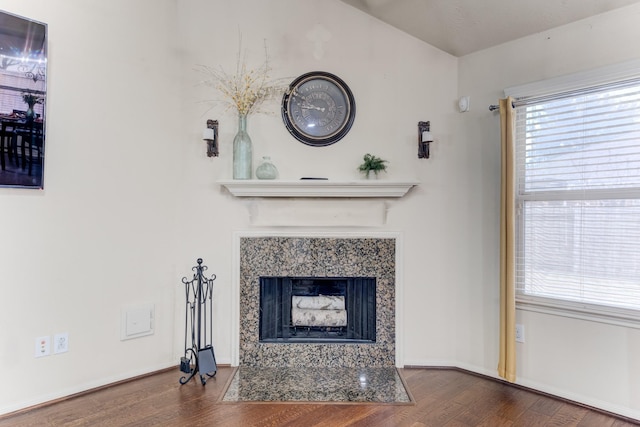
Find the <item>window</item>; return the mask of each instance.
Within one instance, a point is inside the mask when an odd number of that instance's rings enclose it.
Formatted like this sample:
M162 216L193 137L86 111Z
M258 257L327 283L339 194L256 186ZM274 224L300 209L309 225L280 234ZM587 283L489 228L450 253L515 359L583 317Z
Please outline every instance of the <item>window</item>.
M517 221L516 244L516 289L518 305L557 310L580 316L593 316L621 321L640 320L640 79L625 80L536 96L516 96L516 215Z

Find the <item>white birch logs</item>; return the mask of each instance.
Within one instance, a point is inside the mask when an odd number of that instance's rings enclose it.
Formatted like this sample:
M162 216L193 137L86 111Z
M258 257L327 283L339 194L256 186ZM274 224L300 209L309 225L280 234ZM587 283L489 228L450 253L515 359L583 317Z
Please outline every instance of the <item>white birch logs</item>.
M315 309L298 308L293 305L291 312L292 324L295 326L309 326L342 327L347 325L347 310Z
M294 295L292 298L292 307L303 309L328 310L345 310L345 296L328 296L324 295L314 296L302 296Z

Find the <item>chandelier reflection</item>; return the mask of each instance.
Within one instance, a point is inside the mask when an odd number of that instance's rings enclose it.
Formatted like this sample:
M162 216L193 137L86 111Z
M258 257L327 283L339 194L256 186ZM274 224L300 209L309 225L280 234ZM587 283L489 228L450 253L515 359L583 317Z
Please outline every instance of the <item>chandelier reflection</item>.
M0 54L0 69L9 72L13 72L37 82L45 79L46 75L46 58L37 58L23 57L19 58L2 54Z

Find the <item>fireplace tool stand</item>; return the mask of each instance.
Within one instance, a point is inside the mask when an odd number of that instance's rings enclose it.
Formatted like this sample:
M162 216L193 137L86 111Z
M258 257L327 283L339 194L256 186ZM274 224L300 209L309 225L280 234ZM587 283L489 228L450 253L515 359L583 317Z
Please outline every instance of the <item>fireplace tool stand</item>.
M184 355L180 360L180 370L188 375L183 376L179 379L180 384L185 384L199 372L201 383L205 386L207 377L214 377L217 371L217 367L212 342L212 303L213 283L216 277L214 273L211 278L206 278L204 274L208 267L202 265L203 260L199 258L195 267L191 268L194 272L193 279L189 280L185 277L181 278L185 288L186 305L185 310L185 350Z

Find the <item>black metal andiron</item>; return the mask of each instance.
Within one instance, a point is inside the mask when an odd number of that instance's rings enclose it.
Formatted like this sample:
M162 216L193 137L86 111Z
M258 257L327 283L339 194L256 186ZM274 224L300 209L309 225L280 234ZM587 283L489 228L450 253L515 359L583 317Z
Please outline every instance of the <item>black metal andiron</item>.
M208 268L202 264L203 260L199 258L195 267L191 268L194 272L193 279L189 280L184 276L181 281L185 286L186 305L185 312L185 352L180 361L180 370L189 376L183 376L179 379L180 384L185 384L199 372L202 384L206 385L206 377L214 377L217 371L217 367L212 342L212 304L213 282L217 276L213 274L209 280L203 274Z

